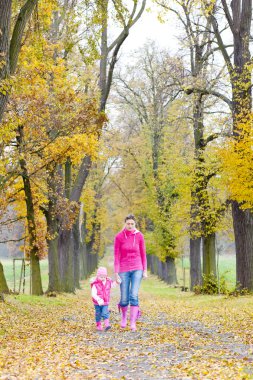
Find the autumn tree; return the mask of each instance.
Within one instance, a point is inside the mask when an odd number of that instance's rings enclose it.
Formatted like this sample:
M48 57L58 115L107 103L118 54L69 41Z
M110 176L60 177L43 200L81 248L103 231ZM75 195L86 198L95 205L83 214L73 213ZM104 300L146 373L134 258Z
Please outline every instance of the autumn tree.
M252 14L252 0L233 0L229 6L226 0L221 1L203 2L204 9L211 21L216 40L225 62L229 76L232 94L232 102L233 134L235 141L242 142L245 138L247 141L248 132L251 128L252 97L251 92L252 83L251 76L251 69L252 59L250 49ZM232 199L232 211L236 250L236 265L237 281L241 286L253 290L253 226L251 209L243 208L244 201L236 197ZM222 11L230 30L233 41L232 54L233 52L233 62L230 56L230 51L227 47L221 30L219 26L219 18L218 14L221 9ZM247 162L249 158L245 154L242 158Z
M185 64L185 74L183 80L178 84L184 91L187 95L191 95L192 109L192 117L195 157L195 166L193 174L191 193L192 202L191 205L191 218L189 230L190 234L190 249L191 287L201 283L202 278L201 257L201 247L203 247L203 274L208 275L211 273L216 274L216 263L215 232L217 229L219 221L226 207L225 203L216 204L217 209L213 210L208 189L210 180L217 174L217 165L208 163L206 151L210 151L210 146L212 146L214 141L223 135L222 130L218 132L218 125L213 133L212 129L207 133L207 127L210 122L207 110L211 106L214 112L221 112L216 110L217 105L220 109L224 108L219 101L221 100L225 102L227 106L231 107L231 103L228 97L216 89L218 83L221 88L222 78L224 75L224 69L215 70L212 62L215 53L218 49L214 42L214 38L211 32L211 22L209 18L205 18L202 11L201 6L194 1L174 1L174 4L166 1L156 1L160 6L171 14L175 14L179 20L184 30L184 37L180 44L183 46L183 51L188 50L188 62L184 58Z
M7 0L2 2L0 9L0 122L2 121L4 112L6 107L11 89L12 82L11 78L15 73L17 67L18 59L25 30L33 12L37 5L38 1L36 0L28 0L23 4L21 8L19 6L15 6L17 10L16 15L14 13L14 4L11 0ZM2 270L0 275L1 283L5 281L3 271ZM15 15L15 22L12 28L12 20L13 14ZM3 148L1 145L1 152Z
M145 8L146 0L140 1L133 1L131 5L125 6L122 1L112 3L111 13L109 10L110 3L108 0L98 1L95 5L94 25L98 27L98 31L100 38L100 45L98 49L99 53L99 81L98 86L100 94L99 99L99 105L98 110L103 113L105 110L112 83L115 66L118 59L118 54L132 27L140 18ZM71 184L70 200L72 201L79 202L84 185L92 166L92 162L91 157L85 156L81 163L75 183ZM119 30L118 35L110 43L108 40L108 31L110 24L116 20ZM61 231L65 236L63 245L64 249L68 247L71 237L71 232L65 233L67 232ZM94 220L92 237L96 237L95 231L97 227L95 220ZM75 244L79 247L80 236L77 232L75 236L77 240ZM100 138L102 130L102 123L98 127L98 138ZM94 245L91 239L89 245L90 251L93 251ZM86 221L86 216L82 219Z

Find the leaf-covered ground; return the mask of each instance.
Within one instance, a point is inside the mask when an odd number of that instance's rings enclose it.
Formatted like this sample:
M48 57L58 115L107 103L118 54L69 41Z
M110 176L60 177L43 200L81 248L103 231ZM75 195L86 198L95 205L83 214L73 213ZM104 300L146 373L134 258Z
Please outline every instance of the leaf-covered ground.
M170 288L152 276L143 283L140 296L143 315L138 324L138 330L135 334L128 328L122 331L119 326L120 317L116 308L119 290L114 288L111 305L111 315L112 329L106 332L98 333L95 328L93 307L91 302L88 282L83 283L83 288L74 295L60 295L55 298L20 296L8 296L6 302L0 304L0 380L25 379L130 379L174 379L178 380L195 379L253 379L253 297L232 298L208 296L196 296L190 293L183 293L176 289Z

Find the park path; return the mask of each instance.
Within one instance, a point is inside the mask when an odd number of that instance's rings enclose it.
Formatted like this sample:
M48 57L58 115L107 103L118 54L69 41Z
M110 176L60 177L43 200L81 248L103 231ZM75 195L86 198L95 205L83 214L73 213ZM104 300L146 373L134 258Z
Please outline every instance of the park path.
M140 297L143 315L138 323L138 331L134 333L128 328L122 331L119 326L120 317L116 307L120 289L113 289L111 308L111 317L112 329L106 332L97 332L95 328L93 308L90 297L89 282L83 283L83 289L75 295L66 295L39 301L24 303L18 298L8 297L5 304L0 305L0 380L29 379L39 380L50 379L74 379L130 380L173 379L178 380L253 379L253 300L250 296L239 298L211 297L195 296L189 293L183 293L164 284L151 275L142 286ZM103 258L102 264L112 269L112 255Z

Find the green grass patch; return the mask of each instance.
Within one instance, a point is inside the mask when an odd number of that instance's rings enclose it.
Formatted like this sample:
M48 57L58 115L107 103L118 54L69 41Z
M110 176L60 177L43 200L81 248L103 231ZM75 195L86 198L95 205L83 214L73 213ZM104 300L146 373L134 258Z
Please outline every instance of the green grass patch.
M168 285L164 282L160 280L155 276L151 275L147 278L149 279L142 280L141 287L141 292L149 293L152 297L153 296L168 298L177 298L181 290L177 288L172 287Z
M218 258L218 264L217 266L220 278L224 278L226 282L228 289L231 290L235 288L236 282L236 255L220 255ZM183 258L179 258L176 260L177 278L180 285L184 285L184 272L185 274L185 286L190 288L190 262L188 256Z
M57 306L64 306L68 305L70 300L71 300L76 297L74 295L64 294L59 294L55 297L47 297L46 295L42 296L37 296L25 294L20 294L18 295L12 295L6 296L6 302L9 303L17 303L31 305L44 306L48 306L52 305Z
M18 291L20 287L20 292L23 292L24 287L25 294L29 294L30 290L30 267L29 262L26 262L25 269L25 285L23 285L23 277L21 280L21 287L20 284L22 260L15 260L15 291ZM3 265L4 272L8 286L14 292L14 276L13 259L4 259L6 258L0 260ZM43 290L46 291L48 286L48 259L44 259L40 261L40 265L42 282Z
M146 296L152 299L157 300L158 304L161 301L170 300L174 302L184 303L191 307L203 309L207 308L211 308L216 309L217 307L234 308L239 309L246 309L252 306L253 310L253 296L249 295L240 297L236 297L224 295L196 295L191 292L182 292L180 288L175 288L167 284L160 280L158 280L156 276L150 275L147 279L142 281L140 291L141 295Z

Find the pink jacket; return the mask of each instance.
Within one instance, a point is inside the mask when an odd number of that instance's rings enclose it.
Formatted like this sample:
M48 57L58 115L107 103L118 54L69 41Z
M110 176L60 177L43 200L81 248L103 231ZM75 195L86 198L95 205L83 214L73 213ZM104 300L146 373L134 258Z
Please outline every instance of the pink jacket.
M130 231L124 229L116 235L114 243L114 267L115 273L125 272L135 270L147 270L147 264L145 244L144 238L142 233L138 230Z
M91 281L91 289L94 285L96 288L97 292L97 296L103 300L104 301L104 305L108 305L110 300L110 293L113 282L108 276L106 279L106 282L104 283L96 278L92 283ZM98 305L98 303L96 299L92 298L93 303L97 305Z

